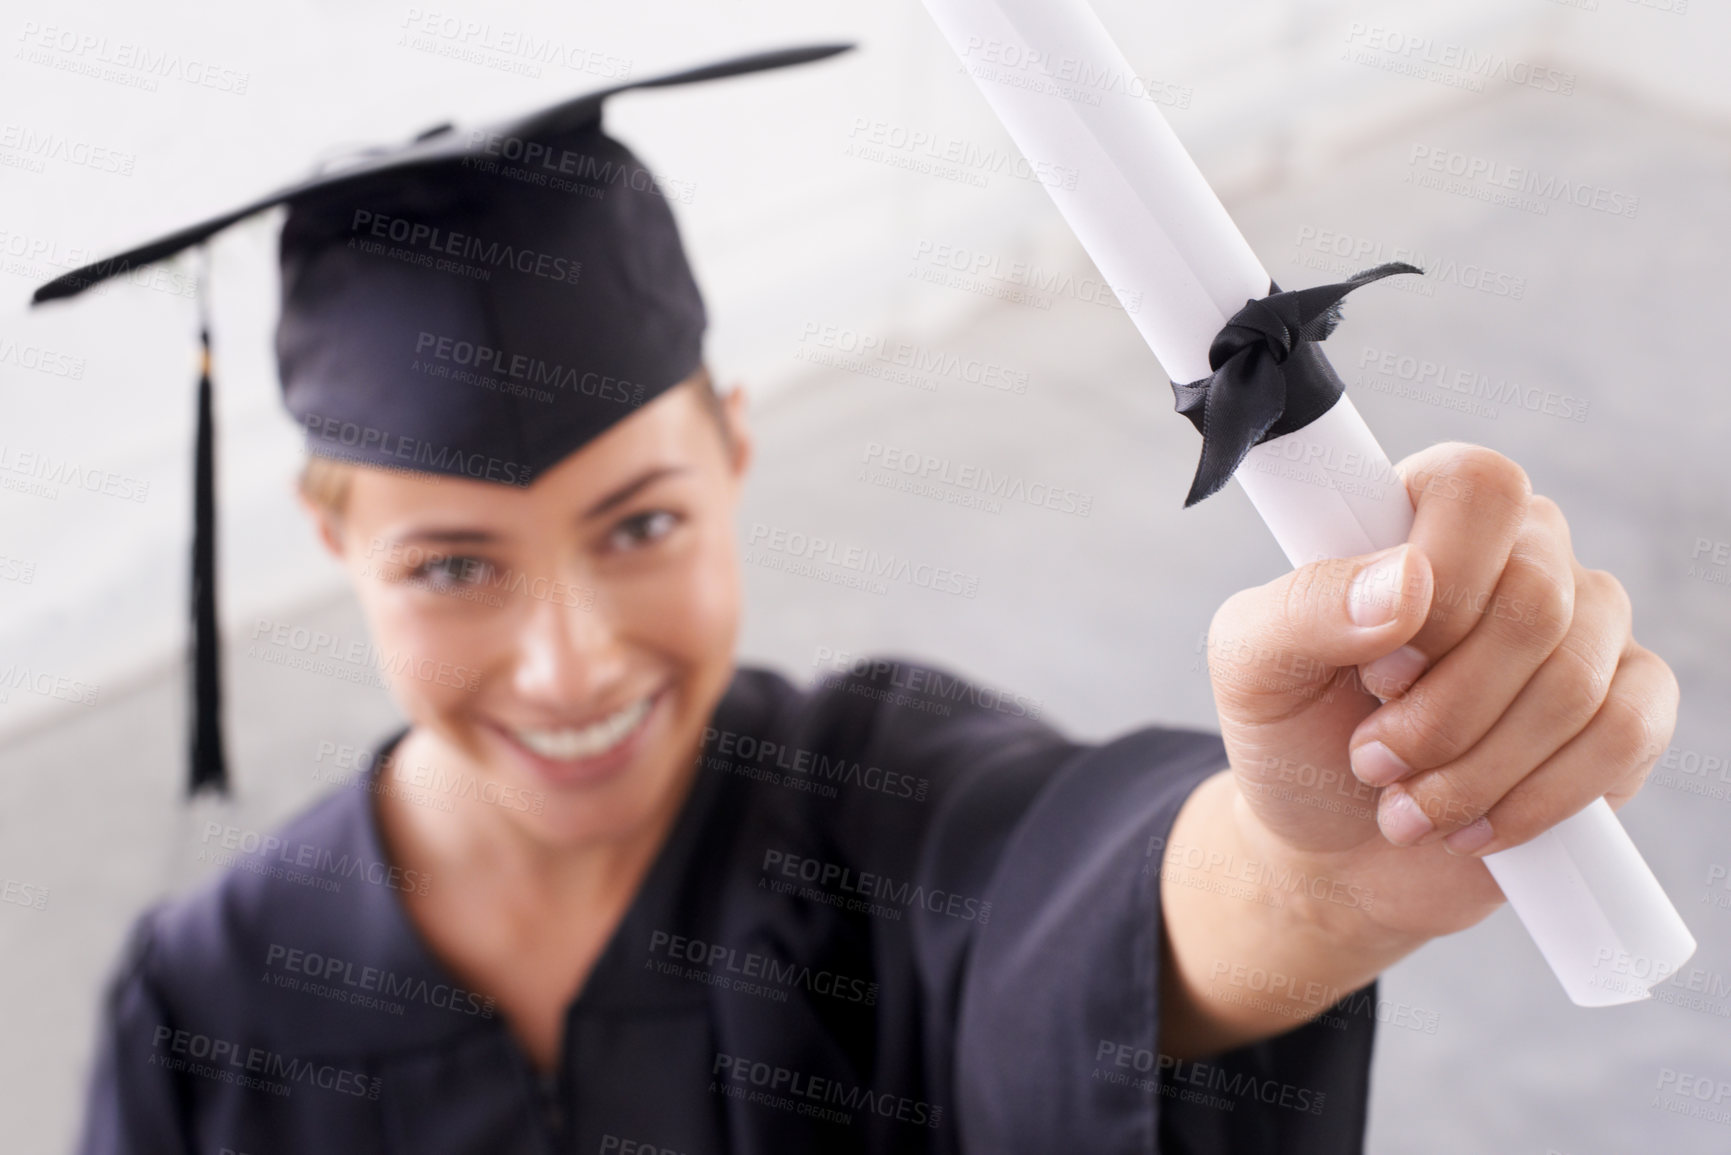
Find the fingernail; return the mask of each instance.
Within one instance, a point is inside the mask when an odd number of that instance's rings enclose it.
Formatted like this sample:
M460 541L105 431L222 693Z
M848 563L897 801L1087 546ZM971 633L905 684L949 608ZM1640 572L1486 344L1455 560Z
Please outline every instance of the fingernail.
M1383 786L1395 782L1409 773L1412 768L1382 742L1374 740L1352 750L1349 760L1355 776L1362 782L1371 786Z
M1403 846L1410 845L1432 830L1433 825L1414 799L1402 789L1391 788L1384 793L1380 808L1379 823L1385 837L1394 844Z
M1404 544L1390 549L1358 572L1349 589L1349 613L1353 624L1362 627L1376 627L1393 620L1396 612L1396 595L1400 589L1407 549Z
M1360 667L1360 680L1370 692L1385 701L1403 694L1428 666L1429 660L1422 652L1410 645L1406 645L1393 652Z
M1443 841L1446 850L1452 854L1461 855L1471 855L1489 843L1495 835L1487 819L1481 816L1472 823L1448 835Z

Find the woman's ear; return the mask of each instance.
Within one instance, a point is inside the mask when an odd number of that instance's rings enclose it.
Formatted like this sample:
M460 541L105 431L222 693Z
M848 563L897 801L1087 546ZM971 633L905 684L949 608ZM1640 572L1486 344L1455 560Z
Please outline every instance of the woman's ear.
M306 495L297 489L296 498L303 510L313 522L319 538L328 553L339 562L343 560L344 552L340 519L330 510L309 500Z
M725 419L728 426L733 449L730 470L736 482L742 481L752 459L753 444L746 416L747 403L746 392L742 384L735 382L722 399Z

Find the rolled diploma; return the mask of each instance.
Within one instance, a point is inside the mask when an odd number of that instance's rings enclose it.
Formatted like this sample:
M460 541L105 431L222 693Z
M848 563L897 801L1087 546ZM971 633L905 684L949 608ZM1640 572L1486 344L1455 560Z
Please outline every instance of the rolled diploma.
M1048 192L1169 376L1182 383L1209 376L1208 347L1229 318L1250 299L1268 295L1272 281L1086 0L924 0L933 19L1025 157L1036 167ZM1684 922L1603 798L1530 841L1483 859L1572 1001L1583 1006L1615 1005L1651 997L1649 987L1676 972L1697 947ZM1310 426L1255 446L1234 475L1295 567L1323 558L1358 555L1405 542L1415 514L1407 489L1345 394Z

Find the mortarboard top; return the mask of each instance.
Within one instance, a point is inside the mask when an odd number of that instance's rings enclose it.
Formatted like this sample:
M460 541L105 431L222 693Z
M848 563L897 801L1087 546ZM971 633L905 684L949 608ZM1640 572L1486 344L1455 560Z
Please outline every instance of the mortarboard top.
M699 368L706 314L661 183L600 125L604 100L625 90L680 85L820 60L851 48L843 43L764 52L605 88L509 121L472 130L439 124L398 147L372 149L238 208L58 277L35 290L32 304L71 297L111 277L174 255L267 208L288 207L279 247L283 297L275 344L285 405L304 427L309 452L355 463L523 485ZM214 571L214 462L208 325L201 321L192 590L194 638L191 790L227 788L221 737Z
M33 291L32 304L73 296L110 277L169 257L256 213L378 175L404 176L417 170L447 169L469 158L486 158L489 139L549 143L568 133L598 129L602 105L608 97L627 90L674 86L817 61L852 49L851 43L794 48L752 54L638 81L631 81L592 92L507 122L472 131L459 131L447 123L425 130L403 146L376 149L243 206L55 278Z

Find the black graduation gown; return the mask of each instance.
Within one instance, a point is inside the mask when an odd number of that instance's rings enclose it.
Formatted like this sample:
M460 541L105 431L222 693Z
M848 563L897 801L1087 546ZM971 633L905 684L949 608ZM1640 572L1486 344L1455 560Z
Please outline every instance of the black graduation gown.
M410 924L396 891L438 883L389 865L371 805L383 743L356 788L339 787L254 849L189 896L157 905L139 919L108 995L81 1148L86 1154L480 1153L981 1153L1128 1152L1338 1155L1362 1151L1374 1014L1342 1013L1200 1063L1158 1059L1159 853L1181 802L1226 760L1216 734L1146 726L1101 745L1076 744L1014 704L933 667L889 660L804 690L772 671L741 666L713 716L694 786L666 845L567 1015L558 1074L540 1079L483 993L461 989ZM1351 1002L1374 1007L1374 983Z

